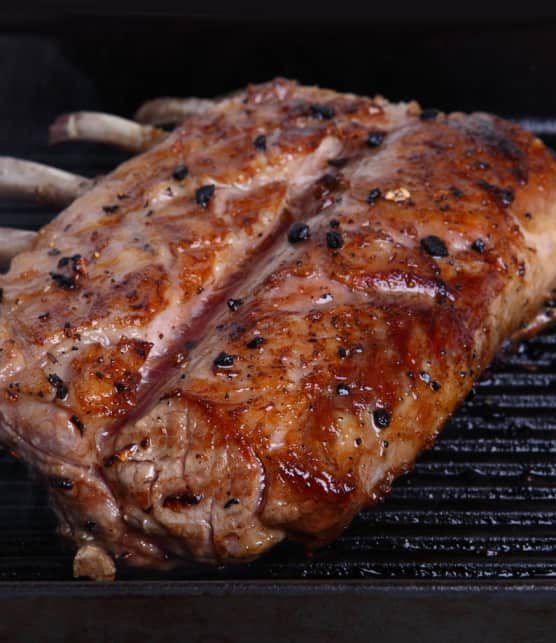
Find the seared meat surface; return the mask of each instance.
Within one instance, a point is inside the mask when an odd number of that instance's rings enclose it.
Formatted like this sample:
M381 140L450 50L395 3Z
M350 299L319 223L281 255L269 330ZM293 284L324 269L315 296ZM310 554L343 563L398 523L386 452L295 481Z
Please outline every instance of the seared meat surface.
M128 161L88 190L40 232L31 249L16 256L7 275L0 276L0 439L47 480L63 534L83 546L80 565L106 578L106 553L135 565L172 566L183 557L216 564L251 559L286 537L302 540L311 549L334 538L361 508L383 499L396 475L406 470L434 437L504 341L535 319L556 282L556 166L544 144L514 124L486 114L439 114L417 106L336 93L279 79L241 92L190 118L156 147Z

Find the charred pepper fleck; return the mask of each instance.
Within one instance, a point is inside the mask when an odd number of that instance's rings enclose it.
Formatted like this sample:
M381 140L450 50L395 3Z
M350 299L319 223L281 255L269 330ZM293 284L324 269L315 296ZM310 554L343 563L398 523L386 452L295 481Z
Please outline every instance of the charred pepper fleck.
M373 204L381 195L381 191L378 187L374 187L376 188L371 189L366 199L367 203L369 204Z
M227 301L227 305L229 309L233 312L237 311L242 304L244 302L240 299L236 299L230 298Z
M449 255L448 250L446 245L444 241L435 235L430 235L423 238L420 243L423 249L430 255L434 257L445 257Z
M70 479L61 477L54 476L50 478L50 483L53 488L64 490L71 490L74 486L72 481Z
M246 343L247 348L251 349L255 349L257 348L266 342L265 338L262 337L262 336L258 336Z
M483 180L478 181L478 186L494 195L494 196L501 206L505 208L509 207L513 202L515 198L514 191L510 186L502 188L498 186L491 184Z
M256 137L253 142L254 147L259 151L263 152L266 151L266 136L263 134Z
M343 238L341 234L335 231L330 231L326 233L326 241L328 248L333 249L338 249L343 247L344 243Z
M195 200L201 207L206 208L214 194L216 185L212 184L202 186L196 190L195 195Z
M62 257L58 262L57 267L60 268L66 267L72 263L72 268L75 272L79 272L79 265L82 255L80 254L75 254L72 256Z
M482 254L485 250L485 244L483 240L481 239L477 239L472 243L471 248L474 251L480 254Z
M233 366L235 358L234 355L229 354L223 351L214 359L214 365L218 368L229 368Z
M340 226L340 222L336 219L332 219L329 223L329 226L333 228L337 228Z
M340 396L347 396L350 394L350 390L348 386L343 383L341 383L337 385L336 389L336 393Z
M373 411L373 418L375 426L380 429L386 429L390 424L391 416L384 408L378 408Z
M181 181L187 177L189 173L189 171L188 167L184 164L180 164L175 167L175 168L172 174L172 178L177 181Z
M48 381L55 389L57 398L62 400L66 398L68 394L68 391L62 380L58 375L52 373L47 376Z
M288 241L292 244L305 241L310 238L310 230L309 226L302 222L294 222L290 227L288 231Z
M385 138L385 134L379 131L369 132L367 139L367 145L372 148L380 146L383 142Z
M108 214L112 214L116 212L119 208L119 205L115 204L109 204L111 205L106 205L102 207L103 211Z
M234 505L235 505L239 504L239 500L236 498L229 498L224 505L224 509L227 509Z
M336 114L336 110L331 105L321 104L315 104L310 106L310 109L313 116L319 120L330 120Z
M186 492L187 493L170 495L165 498L163 502L163 507L171 509L173 511L178 511L182 507L190 505L194 505L198 504L201 500L201 496L197 494Z
M515 198L514 190L510 187L506 187L501 190L500 195L500 201L503 207L509 207L513 202Z
M72 289L76 288L76 283L74 277L69 277L60 273L54 272L49 272L50 276L59 288L68 289Z

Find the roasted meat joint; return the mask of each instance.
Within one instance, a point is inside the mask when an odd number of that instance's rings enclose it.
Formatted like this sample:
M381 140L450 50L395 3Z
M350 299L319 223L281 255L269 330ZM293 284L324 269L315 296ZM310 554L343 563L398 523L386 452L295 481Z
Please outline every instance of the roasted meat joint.
M13 256L8 272L0 276L0 440L5 447L28 464L48 486L62 535L76 543L75 575L113 579L116 559L135 566L169 569L185 559L216 565L251 560L286 537L303 542L310 551L334 539L361 509L385 498L395 477L411 467L504 344L550 323L556 272L556 164L542 142L513 123L484 113L448 114L410 104L345 94L277 79L214 101L157 100L139 110L136 122L86 112L61 117L50 131L54 141L85 138L116 144L139 153L106 176L88 179L15 159L0 159L0 193L42 197L68 206L36 235L4 236ZM158 125L179 121L172 133Z

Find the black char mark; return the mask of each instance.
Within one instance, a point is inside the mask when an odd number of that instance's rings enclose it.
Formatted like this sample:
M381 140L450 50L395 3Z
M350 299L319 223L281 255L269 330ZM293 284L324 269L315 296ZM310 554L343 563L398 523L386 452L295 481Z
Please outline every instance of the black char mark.
M60 273L54 272L49 272L50 276L59 288L70 290L68 289L76 289L76 282L73 277L69 277Z
M57 398L62 400L66 398L68 394L68 391L62 380L58 375L52 373L48 375L48 381L55 389Z
M471 248L474 251L480 254L484 253L485 249L485 244L483 240L481 239L477 239L472 243Z
M174 170L172 175L173 179L177 181L181 181L186 178L189 172L188 167L184 164L178 164Z
M310 106L310 109L313 116L319 120L329 120L335 116L336 112L333 106L323 104L315 104Z
M288 241L293 244L308 240L310 237L310 229L308 225L302 222L294 222L290 227L288 231Z
M227 305L229 309L233 312L237 311L240 307L242 305L243 301L240 299L229 298L227 301Z
M423 238L420 242L423 249L430 255L434 257L444 257L448 256L448 250L444 241L438 237L434 235L430 235Z
M214 194L216 185L212 184L202 186L196 190L195 195L195 200L201 207L206 208Z
M515 198L514 190L510 187L506 187L502 188L491 184L486 181L482 180L478 182L478 186L492 194L501 206L505 208L509 207L513 202Z
M385 134L380 131L369 132L367 139L367 145L372 148L380 146L383 142L385 138Z
M189 490L181 494L174 494L166 497L163 502L163 507L171 510L175 512L180 510L185 507L198 504L201 500L201 496L197 494L193 494Z
M263 133L254 139L253 144L255 148L259 151L263 152L266 151L266 137Z
M49 478L50 484L53 488L68 491L73 489L74 484L70 479L62 477L55 477L57 476Z
M331 249L341 249L344 243L343 238L341 234L335 231L330 231L326 233L326 238L327 246Z
M369 204L373 204L381 195L381 191L378 187L374 187L376 188L371 189L366 199L367 203Z
M214 359L214 365L218 368L229 368L233 366L235 361L234 355L229 354L223 351Z
M251 349L255 349L264 344L266 340L261 336L257 336L251 340L246 344L247 348Z
M373 411L373 418L375 426L380 429L386 429L390 424L390 414L386 410L381 408L378 408Z

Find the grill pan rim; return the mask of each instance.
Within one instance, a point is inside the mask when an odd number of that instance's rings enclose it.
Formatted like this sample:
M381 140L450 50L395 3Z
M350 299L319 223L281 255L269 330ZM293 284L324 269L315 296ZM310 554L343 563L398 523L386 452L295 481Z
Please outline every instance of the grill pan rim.
M495 580L472 580L468 581L433 579L411 580L363 580L322 581L318 579L273 581L261 580L239 581L219 581L215 580L197 581L119 581L113 582L71 581L0 581L0 600L19 598L63 598L69 595L73 598L94 598L195 597L214 598L228 595L233 596L250 595L276 597L288 597L343 594L368 596L390 594L416 595L457 594L487 594L537 592L556 595L556 579Z

